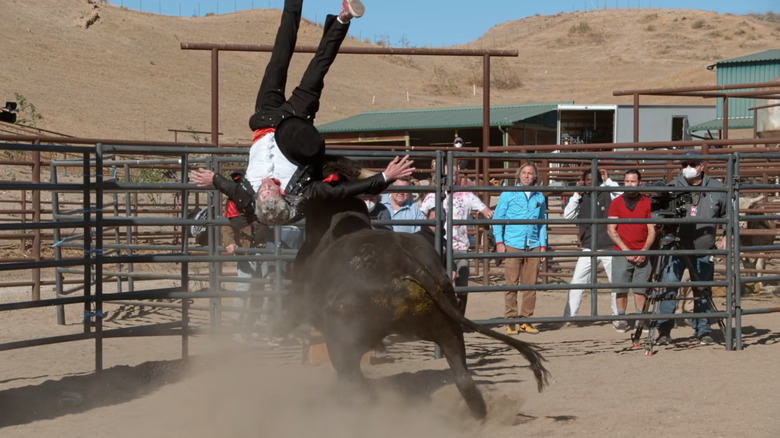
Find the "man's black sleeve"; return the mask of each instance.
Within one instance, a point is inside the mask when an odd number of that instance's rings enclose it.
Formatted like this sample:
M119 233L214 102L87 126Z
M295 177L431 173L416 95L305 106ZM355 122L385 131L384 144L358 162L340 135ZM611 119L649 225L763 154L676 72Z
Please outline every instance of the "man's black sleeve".
M219 174L215 174L213 181L214 187L234 202L239 211L253 210L254 192L249 185L248 190L247 189L248 183L246 184L238 183Z
M341 199L353 197L364 194L378 194L387 188L390 184L386 182L382 173L379 173L367 179L352 182L342 183L335 185L319 181L315 181L306 187L304 195L307 199Z

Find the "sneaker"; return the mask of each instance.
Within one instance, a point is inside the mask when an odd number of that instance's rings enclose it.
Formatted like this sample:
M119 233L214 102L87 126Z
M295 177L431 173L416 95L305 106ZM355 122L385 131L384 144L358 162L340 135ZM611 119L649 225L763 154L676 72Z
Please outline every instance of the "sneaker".
M519 326L519 331L524 332L530 334L538 334L539 330L535 328L530 324L524 323Z
M360 0L343 0L342 5L342 9L338 16L338 20L345 24L349 22L353 18L359 18L364 14L365 8Z
M668 345L671 343L671 339L669 335L661 335L657 338L656 343L658 345Z
M715 343L713 339L709 334L706 334L699 337L700 345L712 345Z
M617 332L624 333L628 330L628 326L627 321L623 320L617 320L612 322L612 323L615 328Z
M515 335L519 333L515 324L507 324L506 327L506 333L509 335Z

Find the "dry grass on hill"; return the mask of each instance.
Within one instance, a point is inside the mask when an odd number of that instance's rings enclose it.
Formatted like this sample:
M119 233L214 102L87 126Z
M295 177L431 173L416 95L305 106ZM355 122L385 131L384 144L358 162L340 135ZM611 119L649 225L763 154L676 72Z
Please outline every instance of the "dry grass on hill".
M4 85L1 99L13 100L16 92L26 98L44 118L38 126L72 135L147 140L174 140L170 129L210 130L210 58L208 52L180 50L181 42L271 44L280 11L260 9L205 17L170 17L143 13L88 0L7 0L0 19L0 35L4 42L4 61L0 65L0 76ZM519 58L494 58L491 103L498 104L571 100L581 103L612 103L629 101L611 96L613 90L714 84L715 74L704 67L717 61L778 47L780 28L773 14L761 17L724 15L696 10L614 9L530 17L498 24L480 39L460 48L518 50ZM405 57L348 55L339 58L329 74L318 122L329 122L368 110L416 108L481 104L481 58ZM249 141L247 121L267 54L227 52L220 55L220 128L227 143ZM303 23L299 44L316 45L321 28L311 23ZM310 55L300 55L293 62L290 80L298 80ZM646 100L655 103L679 103L692 101L661 98ZM368 46L367 42L349 39L345 45Z

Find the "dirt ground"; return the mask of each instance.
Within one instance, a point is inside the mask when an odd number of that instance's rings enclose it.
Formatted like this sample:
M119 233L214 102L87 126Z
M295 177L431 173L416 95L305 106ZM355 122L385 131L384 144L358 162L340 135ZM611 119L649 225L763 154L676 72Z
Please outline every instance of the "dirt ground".
M466 334L468 363L487 401L489 413L484 423L473 420L455 387L445 359L435 359L432 344L388 339L385 352L375 352L364 368L368 390L354 392L338 387L332 366L302 364L301 346L293 339L277 347L270 346L264 333L239 343L229 334L195 336L189 340L190 359L181 360L181 337L112 338L104 341L104 372L95 375L94 341L75 342L0 352L0 435L6 438L40 436L79 437L98 434L119 437L298 437L307 435L323 437L511 437L614 436L775 437L780 423L775 399L780 386L780 334L780 314L770 313L743 317L744 351L726 351L722 332L714 332L718 345L698 346L688 326L673 330L674 345L657 347L651 357L632 347L628 333L617 333L609 323L564 327L540 323L540 335L519 335L542 349L552 376L548 387L540 394L525 361L513 349L478 334ZM67 308L67 326L57 326L53 307L3 313L2 342L82 331L79 308ZM144 313L114 306L108 308L108 328L174 320L179 316L176 310L158 309ZM477 319L499 317L503 309L500 294L472 294L467 315ZM562 315L565 295L550 292L539 295L536 316ZM743 308L767 308L780 306L780 295L765 293L746 298ZM207 314L195 312L192 324L206 324ZM609 308L606 294L598 301L601 309ZM4 294L4 301L21 297ZM590 308L586 297L582 308Z
M364 369L368 390L355 393L338 387L332 366L302 364L301 346L294 339L280 346L270 346L265 332L240 343L227 333L191 337L188 360L182 360L182 339L175 336L105 339L102 374L95 375L95 341L79 341L0 352L0 434L3 438L112 436L118 438L157 437L427 437L601 437L605 436L776 437L780 424L775 396L780 388L780 315L768 313L744 317L744 351L726 351L722 334L715 332L716 346L697 346L689 327L674 330L675 344L656 348L652 357L632 348L629 336L604 323L563 328L540 323L540 335L519 335L542 348L551 376L550 385L540 394L524 359L506 346L477 334L466 334L468 363L488 403L489 416L483 423L471 419L444 359L435 359L431 343L389 341L385 352L375 352ZM18 93L36 106L44 128L83 137L173 140L171 129L207 129L210 125L209 55L181 50L181 42L271 43L279 12L258 10L207 17L162 17L84 0L10 0L0 15L0 34L6 43L0 73L9 101ZM493 91L492 104L564 101L583 103L627 103L631 97L612 97L613 90L714 84L714 73L702 67L713 62L777 47L777 25L748 17L687 10L620 9L530 17L499 24L479 40L460 48L518 50L519 56L497 61L492 70L522 79L518 87ZM330 72L318 123L328 122L369 110L481 105L484 97L472 91L479 62L426 57L344 56ZM246 122L266 54L232 54L221 58L220 126L225 144L248 141ZM69 306L65 325L58 325L54 307L1 313L0 343L80 333L83 309ZM170 309L136 310L107 305L106 327L113 328L178 320L180 312ZM502 315L502 297L496 294L474 294L466 316L482 320ZM560 293L540 293L535 316L562 316L565 297ZM743 308L780 308L780 296L768 292L745 299ZM301 30L301 45L315 44L322 29L306 22ZM1 303L26 300L29 290L2 290ZM649 98L642 103L691 103L690 99ZM292 67L291 77L299 78L308 58L301 57ZM206 325L208 314L195 311L192 324ZM370 48L371 43L350 38L346 45ZM451 90L437 91L445 83L455 83ZM609 308L605 295L598 308ZM87 27L96 12L101 18ZM592 29L583 35L571 30Z

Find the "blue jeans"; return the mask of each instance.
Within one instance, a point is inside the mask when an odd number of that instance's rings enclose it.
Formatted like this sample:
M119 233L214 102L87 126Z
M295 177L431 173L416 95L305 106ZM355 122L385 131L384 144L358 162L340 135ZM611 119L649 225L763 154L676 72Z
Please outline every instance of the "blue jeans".
M689 256L695 272L696 281L712 281L714 277L714 264L711 260L711 256L703 256L699 257ZM710 302L712 295L710 286L700 288L693 288L694 308L694 313L712 313ZM664 282L679 282L684 271L687 267L683 257L674 256L664 270ZM660 301L659 310L661 314L673 314L675 310L678 287L669 287L664 300ZM708 317L707 318L692 319L692 326L697 337L710 334L711 329ZM674 325L674 320L658 320L658 327L659 335L669 335ZM693 281L694 275L691 275Z
M257 262L253 261L239 261L237 264L237 277L245 279L252 279L257 273ZM254 304L254 300L250 298L242 298L236 297L234 300L234 307L246 308L248 303ZM251 291L252 283L241 282L236 284L235 290L239 292L246 292ZM235 312L233 315L233 321L248 321L248 316L242 312Z
M281 227L280 242L281 248L292 249L297 249L300 247L303 235L303 230L296 226L286 225ZM275 275L275 261L266 261L261 263L259 273L262 278L268 278ZM288 278L288 262L284 261L279 261L281 272L283 278ZM268 241L265 247L267 251L271 252L275 250L276 246L273 241Z

